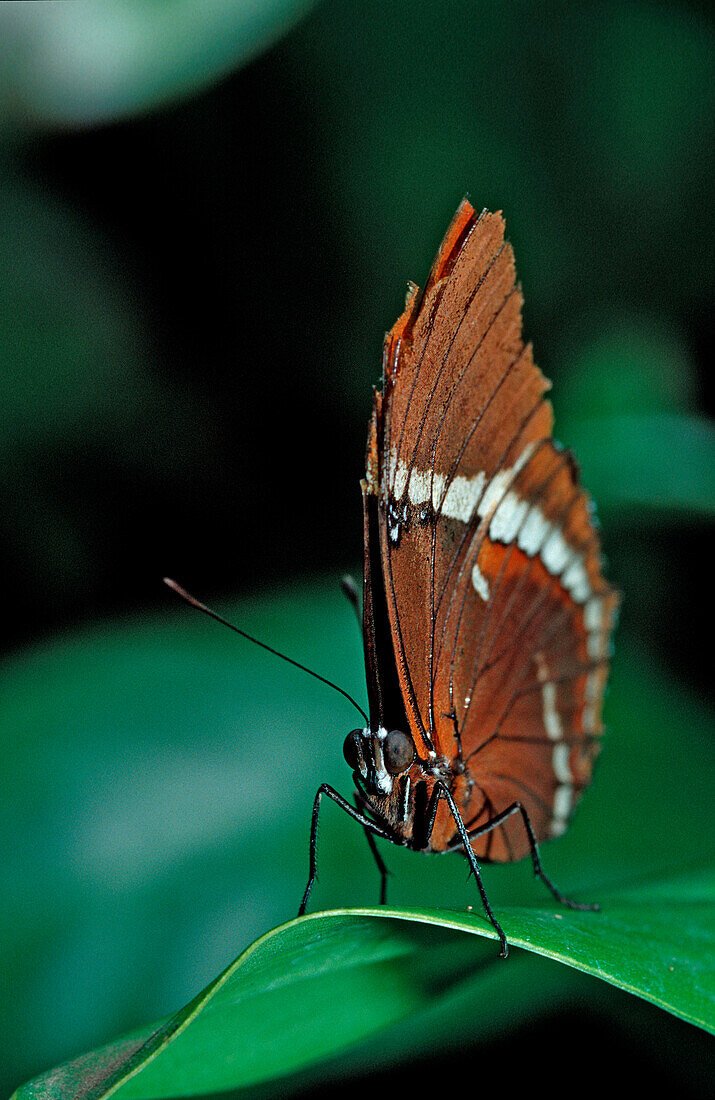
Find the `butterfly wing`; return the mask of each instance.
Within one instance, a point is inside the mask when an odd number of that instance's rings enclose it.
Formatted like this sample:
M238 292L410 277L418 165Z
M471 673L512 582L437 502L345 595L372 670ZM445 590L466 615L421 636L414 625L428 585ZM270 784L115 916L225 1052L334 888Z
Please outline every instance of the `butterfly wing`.
M413 287L404 313L385 340L383 394L377 394L368 450L365 498L377 517L384 595L402 704L420 754L449 769L454 797L467 825L474 830L518 799L526 806L539 840L563 831L583 787L588 783L597 749L610 634L618 598L602 578L598 542L586 495L579 487L574 461L552 443L552 408L544 396L548 387L521 335L522 299L501 215L475 212L466 200L459 208L437 256L423 294ZM478 855L501 860L520 858L529 847L519 821L514 819L473 843ZM455 841L455 826L444 806L435 825L431 846L445 849Z

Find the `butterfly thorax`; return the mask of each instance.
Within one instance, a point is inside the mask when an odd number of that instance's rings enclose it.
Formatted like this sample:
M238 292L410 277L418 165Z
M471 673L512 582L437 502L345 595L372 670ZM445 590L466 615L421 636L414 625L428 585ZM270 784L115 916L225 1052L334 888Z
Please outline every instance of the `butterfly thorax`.
M380 824L388 830L397 842L419 850L431 848L428 825L435 784L441 780L451 787L453 779L451 766L446 759L433 754L424 759L418 758L411 735L398 730L389 731L382 726L375 731L369 729L355 730L346 737L344 752L346 759L352 768L360 805Z

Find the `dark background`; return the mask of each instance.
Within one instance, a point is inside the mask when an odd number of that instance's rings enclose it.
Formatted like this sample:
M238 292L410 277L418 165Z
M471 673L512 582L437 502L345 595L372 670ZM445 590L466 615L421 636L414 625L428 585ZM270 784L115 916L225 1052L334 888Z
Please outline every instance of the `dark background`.
M115 37L108 55L92 45L96 13L86 9L68 30L51 5L10 5L33 12L5 12L0 144L0 384L6 433L0 464L0 559L5 595L1 640L8 654L98 619L162 609L170 599L159 579L169 573L208 600L234 595L257 599L277 583L300 588L305 577L354 571L362 553L359 488L372 385L379 383L382 336L401 310L408 279L421 283L459 199L504 211L526 297L525 327L540 366L554 382L557 435L576 450L599 505L610 575L625 592L622 628L700 694L710 689L711 653L701 640L707 618L702 581L712 555L712 386L710 370L712 29L704 3L616 3L326 2L314 5L268 4L262 27L219 20L208 4L200 35L176 8L167 32L178 58L161 80L155 75L172 51L146 11L146 70L132 69L106 90L107 56L120 58L142 8L109 4ZM554 1021L570 1044L584 1028L598 1042L622 1044L645 1081L663 1072L663 1057L641 1035L634 1047L588 1014ZM512 1040L532 1056L544 1040L540 1023ZM506 1041L477 1055L490 1064L512 1054ZM672 1024L685 1050L693 1029Z
M422 281L459 199L504 210L526 296L526 335L535 342L538 363L554 381L558 433L579 451L578 421L604 414L706 411L713 400L706 351L709 345L709 26L693 4L534 5L409 4L323 4L262 56L210 87L152 110L141 82L117 122L104 102L79 101L79 120L30 119L16 102L5 146L6 384L10 434L3 477L3 572L13 604L2 625L8 645L89 615L164 600L156 579L175 573L205 593L250 592L273 580L359 561L359 489L371 386L379 381L382 334L400 312L407 280ZM634 563L640 576L654 538L664 545L667 563L647 585L629 586L625 613L648 617L648 632L688 669L702 602L696 596L699 531L659 514L622 516L605 527L605 545L624 588Z

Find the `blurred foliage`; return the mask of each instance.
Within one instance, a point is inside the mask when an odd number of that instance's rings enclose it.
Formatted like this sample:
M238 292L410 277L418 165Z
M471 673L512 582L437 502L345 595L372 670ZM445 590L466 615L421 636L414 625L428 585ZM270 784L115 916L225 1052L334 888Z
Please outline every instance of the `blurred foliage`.
M260 586L321 569L338 574L360 556L359 479L371 385L379 380L381 335L399 314L408 278L421 283L459 198L504 211L526 297L525 326L542 370L553 379L557 436L575 449L600 510L610 575L626 594L610 717L613 732L594 791L571 834L549 851L550 865L577 886L663 868L664 813L672 813L689 841L666 845L670 870L703 854L710 652L700 642L707 610L701 587L715 500L709 361L712 272L712 20L707 6L694 2L473 3L469 0L288 2L77 1L0 5L0 394L4 410L0 481L5 649L33 643L8 661L3 676L8 906L4 959L13 992L0 1057L8 1085L119 1031L176 1009L261 931L292 914L302 883L307 807L319 780L339 779L343 719L334 700L218 640L203 626L147 618L162 597L156 580L169 572L205 593L241 592L241 623L305 661L361 692L359 640L347 609L324 594L260 602ZM375 886L360 832L333 822L339 842L324 846L320 904L364 903ZM401 904L461 904L461 871L427 861L426 878L396 852ZM523 866L493 874L496 900L517 902L533 886ZM134 622L68 631L117 609L146 619L145 634ZM652 1058L692 1041L680 1030L670 1044L648 1016ZM264 804L265 865L256 861L255 797ZM610 816L588 820L602 777ZM44 648L36 638L54 630L66 635ZM248 730L261 748L241 753ZM638 814L630 804L637 766ZM362 869L345 883L345 861Z
M40 3L3 3L0 7L0 62L3 78L0 87L0 100L6 120L12 125L91 125L142 112L190 94L215 81L268 46L310 6L311 0L156 0L150 4L139 0L74 0L70 4L57 0Z

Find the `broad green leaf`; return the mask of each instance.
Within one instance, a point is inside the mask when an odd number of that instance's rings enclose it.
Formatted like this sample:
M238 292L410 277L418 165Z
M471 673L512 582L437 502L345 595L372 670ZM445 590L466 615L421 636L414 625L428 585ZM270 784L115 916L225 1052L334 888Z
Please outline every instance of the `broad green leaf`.
M18 1100L89 1093L94 1098L118 1091L126 1100L205 1093L265 1083L348 1047L408 1016L451 1001L456 988L468 981L474 995L474 1010L490 1015L490 998L480 995L506 967L493 950L469 941L468 933L492 937L486 921L479 916L445 912L377 909L317 914L298 919L262 937L182 1012L147 1036L143 1046L136 1050L137 1035L130 1040L129 1052L112 1047L41 1078L18 1093ZM562 912L550 908L509 908L501 913L511 944L569 965L642 996L693 1023L715 1031L715 867L708 872L661 879L603 895L601 914ZM444 949L451 946L451 967L444 968ZM452 1012L444 1020L452 1028Z
M18 1064L18 1051L27 1058L25 1078L77 1050L94 1047L143 1020L168 1017L258 936L293 917L305 882L310 804L321 780L349 794L350 779L339 748L354 719L350 707L327 689L181 608L170 615L116 623L49 641L5 664L0 692L6 785L0 820L4 840L3 981L15 994L3 1010L3 1065ZM602 915L553 914L527 863L484 869L488 893L515 944L530 939L534 948L602 969L608 979L641 986L643 995L692 1019L704 1018L694 988L689 999L662 970L664 942L677 961L700 912L676 880L679 869L703 867L711 849L705 823L712 804L711 718L697 699L647 660L631 637L619 638L606 717L610 727L594 784L567 835L544 849L545 866L571 896L604 903ZM361 647L354 621L334 585L311 585L225 610L232 619L362 697ZM389 900L394 911L424 910L484 933L474 888L457 856L440 859L390 848L383 852L391 872ZM363 834L334 807L327 807L320 834L320 878L312 898L316 909L372 905L379 887ZM504 999L511 1007L501 1027L547 1006L513 978L521 952L497 966L493 942L451 931L434 948L434 964L442 975L468 971L469 951L489 972L489 1002ZM412 1020L414 1011L439 1013L439 984L411 991L401 981L394 988L393 1019ZM672 916L671 932L625 890L643 890L676 891L661 911ZM547 969L555 1002L574 977L570 967L529 961ZM633 959L618 958L618 945L647 911ZM302 1053L297 1041L276 1074L323 1056L314 1048ZM473 998L457 981L475 1017L484 991L480 985ZM369 923L390 938L394 922L380 918ZM610 948L614 920L627 930ZM356 1039L367 1020L344 1029Z

